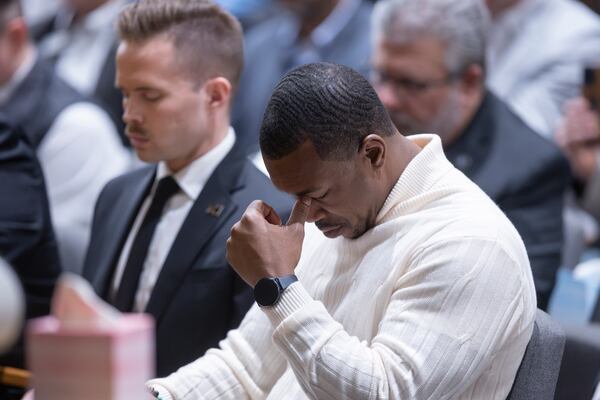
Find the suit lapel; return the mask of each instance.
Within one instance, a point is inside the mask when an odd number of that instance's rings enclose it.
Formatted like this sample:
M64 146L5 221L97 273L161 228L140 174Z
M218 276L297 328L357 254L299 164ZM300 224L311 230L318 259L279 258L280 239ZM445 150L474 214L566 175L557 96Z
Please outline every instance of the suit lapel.
M179 232L161 270L145 311L152 314L158 323L165 310L184 280L187 273L192 267L195 260L208 242L237 209L238 205L233 202L231 193L243 187L242 181L245 158L239 149L235 146L215 170L202 191L194 203Z
M142 178L138 175L133 175L124 186L124 190L118 194L114 203L105 206L113 208L103 226L107 229L103 233L106 237L106 245L100 253L100 258L98 262L94 267L97 271L92 282L92 284L96 291L106 298L111 279L128 234L134 221L139 209L149 190L154 179L156 168L152 167L140 171Z

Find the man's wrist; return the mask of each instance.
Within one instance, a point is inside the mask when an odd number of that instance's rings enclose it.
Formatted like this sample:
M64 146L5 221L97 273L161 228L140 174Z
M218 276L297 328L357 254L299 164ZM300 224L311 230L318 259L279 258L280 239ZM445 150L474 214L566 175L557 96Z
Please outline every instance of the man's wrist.
M268 277L260 279L256 284L254 288L254 293L255 301L262 307L272 307L276 305L284 291L292 284L298 281L297 277L292 274L275 277Z
M282 295L279 302L274 307L265 307L261 309L266 313L274 328L277 327L280 323L299 309L303 308L309 303L314 302L314 300L306 290L302 284L298 281L289 286L285 292Z

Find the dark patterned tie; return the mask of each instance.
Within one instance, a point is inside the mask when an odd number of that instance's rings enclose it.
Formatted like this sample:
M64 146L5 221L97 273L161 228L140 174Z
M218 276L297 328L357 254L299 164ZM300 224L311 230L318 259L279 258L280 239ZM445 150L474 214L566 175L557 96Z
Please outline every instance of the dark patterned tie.
M130 250L127 262L118 289L114 305L122 312L128 312L132 311L136 292L138 288L140 277L147 254L150 243L157 225L160 220L163 209L166 203L173 195L179 191L179 187L177 183L170 175L163 178L159 181L151 204L136 235Z

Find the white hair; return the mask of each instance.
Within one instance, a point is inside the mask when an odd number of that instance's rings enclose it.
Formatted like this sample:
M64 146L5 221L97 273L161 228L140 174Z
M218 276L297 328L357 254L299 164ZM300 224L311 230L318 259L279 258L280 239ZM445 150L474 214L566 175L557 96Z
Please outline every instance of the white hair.
M393 43L405 43L425 37L431 37L441 40L446 46L445 61L448 71L452 74L461 74L470 64L477 64L485 69L486 36L490 21L489 11L482 0L381 0L376 3L372 18L372 38L374 42L382 38Z

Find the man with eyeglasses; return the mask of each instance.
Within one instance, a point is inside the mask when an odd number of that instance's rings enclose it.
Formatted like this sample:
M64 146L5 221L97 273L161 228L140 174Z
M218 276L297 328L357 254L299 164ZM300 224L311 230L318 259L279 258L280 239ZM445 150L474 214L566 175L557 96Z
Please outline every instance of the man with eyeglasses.
M535 281L539 308L546 309L555 282L556 272L561 262L563 226L562 222L563 194L569 182L569 169L559 150L532 130L502 101L485 88L485 38L489 17L487 10L481 0L385 0L377 3L373 18L373 34L372 81L379 96L399 131L406 135L425 132L432 132L440 135L447 158L498 204L518 230L527 248Z

